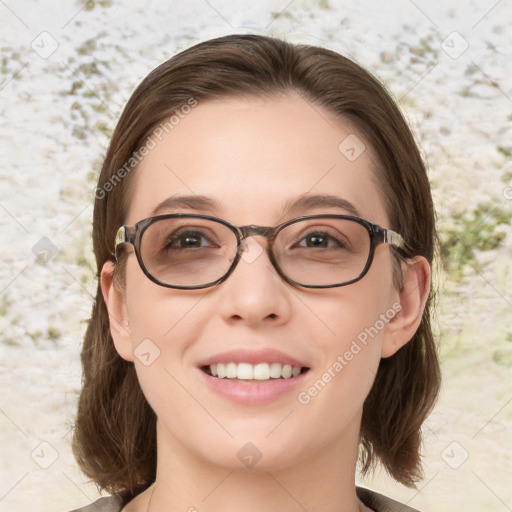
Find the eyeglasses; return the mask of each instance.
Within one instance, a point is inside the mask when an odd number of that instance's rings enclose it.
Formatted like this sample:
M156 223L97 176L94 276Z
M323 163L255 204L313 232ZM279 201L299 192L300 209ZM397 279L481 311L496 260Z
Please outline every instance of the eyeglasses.
M183 289L199 289L214 286L226 280L236 267L242 257L244 239L253 236L262 236L268 239L268 256L279 275L290 284L307 288L328 288L348 285L361 279L369 271L377 244L384 243L401 249L406 245L401 235L391 230L382 228L363 219L351 216L322 214L295 218L273 228L253 225L238 227L218 218L195 214L167 214L142 220L131 227L125 226L120 227L115 238L116 259L118 246L124 243L133 245L138 262L145 275L153 282L164 287Z

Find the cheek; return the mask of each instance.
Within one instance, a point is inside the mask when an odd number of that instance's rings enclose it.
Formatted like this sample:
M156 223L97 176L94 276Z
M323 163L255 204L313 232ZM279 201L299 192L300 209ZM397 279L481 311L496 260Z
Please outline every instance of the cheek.
M129 320L135 367L141 387L148 401L158 415L164 404L189 408L190 404L182 404L183 394L178 382L182 382L187 362L187 350L198 339L207 319L204 315L198 316L198 305L204 296L204 293L168 289L155 284L135 269L132 273L127 268L127 312Z
M200 335L205 320L204 315L200 318L193 312L202 298L195 296L184 297L176 296L160 297L158 292L154 293L140 294L135 302L127 304L130 323L131 337L135 355L142 347L136 348L143 343L155 346L161 354L162 358L169 365L175 366L182 363L182 356Z
M328 300L323 304L318 304L318 310L321 314L326 333L312 342L316 344L317 354L321 355L321 362L318 366L319 371L322 375L322 379L331 382L336 380L333 375L342 377L337 381L345 381L341 386L346 389L373 380L380 359L382 334L386 324L379 317L386 311L384 307L354 292L354 294L340 296L335 300Z
M166 417L168 422L180 425L180 420L169 414L176 410L183 411L195 410L196 405L186 390L190 389L189 375L187 371L189 363L187 350L198 339L205 322L193 312L201 299L197 296L182 296L182 292L170 290L149 283L149 286L145 284L137 290L138 294L127 304L130 321L131 335L134 352L134 363L140 385L147 400L157 415Z
M373 384L379 365L381 353L381 331L372 329L375 322L375 316L368 304L361 302L358 307L353 307L352 301L339 301L339 308L323 308L325 319L332 332L317 339L321 359L305 386L297 391L296 398L298 410L297 418L301 418L302 430L315 432L318 444L326 444L337 438L349 429L359 430L360 417L364 402Z
M191 313L204 294L197 292L174 290L157 285L148 279L141 270L134 256L127 264L126 275L127 279L126 298L127 313L129 318L132 341L135 346L144 339L149 338L159 346L163 347L170 340L176 337L184 320L189 318Z
M354 345L353 351L359 354L356 345L369 351L377 351L380 355L380 345L381 337L389 320L394 313L391 307L394 294L390 270L389 278L383 276L384 270L374 266L363 279L351 285L318 295L311 304L311 309L314 314L312 319L324 333L319 340L322 345L322 352L329 354L341 354L348 350Z
M311 405L311 410L322 416L332 414L332 410L344 409L344 416L354 414L362 405L372 386L381 358L381 343L387 325L396 313L392 306L394 291L392 284L391 261L382 257L362 280L352 285L319 295L309 304L314 314L310 314L309 332L314 334L313 324L317 326L317 335L311 341L316 347L319 359L316 368L314 382L308 388L302 389L297 398L302 405Z

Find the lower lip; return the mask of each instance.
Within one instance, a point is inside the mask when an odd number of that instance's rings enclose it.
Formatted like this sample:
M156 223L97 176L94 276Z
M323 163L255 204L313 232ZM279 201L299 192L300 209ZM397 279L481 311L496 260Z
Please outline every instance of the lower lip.
M218 394L236 403L248 405L261 405L269 403L289 393L299 386L304 382L309 370L295 377L287 379L271 379L267 381L255 382L254 381L248 382L212 377L200 369L198 369L204 379L209 387Z

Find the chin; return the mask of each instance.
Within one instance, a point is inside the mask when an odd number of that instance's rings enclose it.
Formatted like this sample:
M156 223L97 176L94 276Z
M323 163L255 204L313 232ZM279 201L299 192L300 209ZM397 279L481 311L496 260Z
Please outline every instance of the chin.
M283 430L283 437L273 433L268 437L268 429L265 433L253 431L254 436L248 428L245 435L213 440L209 442L202 441L201 445L196 445L195 451L202 460L225 471L230 471L256 474L284 470L300 462L307 454L302 453L305 443L302 434L300 439L292 437ZM296 451L300 447L301 452Z

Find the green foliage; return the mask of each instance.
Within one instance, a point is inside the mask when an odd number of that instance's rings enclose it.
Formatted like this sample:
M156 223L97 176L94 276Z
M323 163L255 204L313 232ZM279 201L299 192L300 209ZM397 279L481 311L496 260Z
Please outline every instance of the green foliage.
M506 157L508 158L512 158L512 146L505 147L503 146L498 146L497 149L498 152L502 154Z
M499 349L495 351L494 352L492 358L494 362L500 365L508 368L512 367L512 350L503 349Z
M92 10L97 6L106 7L110 7L112 4L112 0L89 0L85 6L86 10Z
M57 328L50 326L47 330L47 335L50 340L54 341L58 340L61 336L61 332Z
M110 93L113 86L108 86L104 72L110 65L105 61L81 63L76 69L76 75L81 78L73 81L70 89L62 92L61 94L76 97L71 106L71 118L73 122L72 134L78 139L85 140L90 132L99 131L108 139L111 135L111 130L109 122L112 118L112 114L108 109L108 104L111 100ZM79 50L79 55L86 55L95 49L95 42L87 41ZM92 126L91 119L96 119L96 124Z
M512 213L500 207L487 204L479 205L469 214L465 213L453 216L454 225L441 233L441 255L443 266L450 276L459 279L468 265L479 272L479 266L476 257L477 251L487 251L496 249L501 245L506 235L498 226L503 225L509 225Z
M8 310L9 304L5 294L4 294L0 296L0 316L6 316Z

